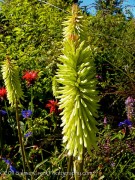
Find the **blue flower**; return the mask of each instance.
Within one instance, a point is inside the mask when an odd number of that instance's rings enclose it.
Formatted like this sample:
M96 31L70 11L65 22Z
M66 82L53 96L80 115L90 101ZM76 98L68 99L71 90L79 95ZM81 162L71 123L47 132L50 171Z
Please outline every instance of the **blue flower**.
M16 173L17 171L15 167L11 165L10 166L10 170L12 173Z
M1 159L5 161L4 162L8 165L11 165L11 163L8 159L4 158Z
M8 159L4 158L2 158L3 161L8 165L9 165L10 170L12 173L16 173L17 171L15 167L11 165L11 163Z
M7 114L7 112L3 110L0 110L0 114L3 116Z
M119 123L118 126L123 126L124 125L128 126L132 126L132 122L129 120L128 119L124 120L124 121Z
M29 118L31 116L32 112L31 110L23 110L21 113L24 118Z
M29 132L24 135L25 139L26 137L30 137L32 134L32 132Z

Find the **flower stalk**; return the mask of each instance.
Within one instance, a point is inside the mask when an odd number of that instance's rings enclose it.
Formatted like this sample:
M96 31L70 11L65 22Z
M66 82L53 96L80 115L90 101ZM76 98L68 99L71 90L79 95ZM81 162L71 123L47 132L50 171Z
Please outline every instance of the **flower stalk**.
M2 156L2 138L3 140L2 135L2 116L0 112L0 156Z
M66 180L69 180L70 178L70 172L72 172L73 164L73 156L69 156L68 158L67 169L67 173Z
M26 172L26 162L28 167L28 168L31 173L31 171L26 157L24 145L22 137L21 127L20 126L19 115L18 104L20 103L20 99L23 99L23 92L21 88L21 85L19 77L19 73L18 69L19 69L14 60L11 61L9 57L7 56L5 61L3 62L2 69L2 73L4 81L6 87L7 95L7 99L8 99L11 106L15 107L16 115L16 119L18 131L19 144L20 144L22 158L23 168L24 172ZM24 179L26 179L26 175L24 175ZM31 176L32 178L30 179L33 179L33 177Z
M78 5L74 4L72 8L72 13L63 24L64 24L63 34L64 36L62 54L59 58L58 69L55 76L55 81L53 89L57 99L59 99L59 108L63 111L59 114L63 116L62 117L63 137L63 141L66 145L65 147L67 150L69 156L72 156L76 159L74 167L74 172L82 172L83 170L84 148L86 148L90 155L92 148L97 148L97 141L96 134L98 130L96 126L97 124L95 118L98 117L98 100L99 102L98 93L96 90L97 79L95 78L96 74L94 60L92 57L92 53L91 48L87 46L87 42L85 36L86 31L87 27L87 23L82 15L79 11ZM77 180L80 177L75 176Z
M31 85L31 106L30 104L31 108L31 111L34 112L33 97L33 89Z
M16 119L18 130L18 134L19 142L21 149L22 159L24 172L26 172L25 158L25 154L24 145L22 139L21 126L20 128L19 116L18 107L18 103L16 100Z

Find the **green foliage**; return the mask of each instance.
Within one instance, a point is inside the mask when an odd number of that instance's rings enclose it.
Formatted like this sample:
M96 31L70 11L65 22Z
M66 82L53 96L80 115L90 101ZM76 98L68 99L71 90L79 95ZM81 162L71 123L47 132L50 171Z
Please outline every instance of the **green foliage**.
M131 130L129 134L127 136L124 129L123 128L119 129L112 129L108 123L108 125L103 128L105 129L100 130L98 134L98 144L99 148L97 152L93 151L93 156L89 157L90 156L86 155L85 163L85 167L86 171L91 172L91 173L90 177L94 180L98 179L102 179L102 178L107 180L112 179L118 180L122 178L126 180L130 179L134 179L135 175L134 173L135 165L134 167L135 164L133 160L135 155L134 152L134 140L132 140L132 131L134 131L134 127L133 130L131 127L130 131ZM119 138L120 136L119 137L120 132L122 134L123 138Z
M30 132L28 131L33 131L33 134L34 132L37 136L38 135L42 134L42 136L46 134L46 129L48 129L48 125L47 127L48 121L46 119L39 117L40 118L36 118L33 120L32 121L33 126L32 127L30 121L29 121L25 124L28 124L28 128L29 127L27 131Z
M101 10L105 16L106 13L107 14L121 14L122 12L122 7L124 0L96 0L96 8L97 10Z
M48 3L40 2L36 0L32 1L24 0L25 1L17 0L12 1L5 1L2 4L2 15L3 31L6 33L1 33L0 40L1 38L1 45L0 43L1 49L1 59L5 59L6 54L9 54L12 59L17 60L17 64L19 65L22 70L29 68L30 69L34 69L35 65L38 68L44 68L47 64L55 62L60 53L61 41L62 35L62 21L66 14L66 10L68 9L69 4L62 1L63 0L52 1L48 1ZM51 2L54 6L50 5ZM56 6L57 8L53 7Z
M102 116L108 113L113 125L118 124L116 119L121 119L125 114L124 100L130 95L134 98L135 84L135 60L134 56L135 42L135 32L134 19L129 20L123 15L118 12L120 6L114 8L108 5L107 10L99 12L94 16L86 16L80 12L73 15L71 20L68 9L70 4L72 4L72 0L67 1L59 0L50 0L45 3L42 1L14 0L12 1L6 0L1 4L0 23L0 55L2 64L7 54L15 61L10 60L10 68L7 59L3 65L5 81L8 80L9 69L11 69L10 74L11 78L7 85L12 87L12 91L7 89L11 101L14 103L13 98L18 100L23 97L20 85L21 83L26 97L21 102L23 105L23 109L29 109L31 106L31 88L33 92L33 116L24 120L20 114L22 134L32 131L33 135L24 139L27 158L33 171L37 173L34 177L36 179L44 178L46 172L52 172L44 179L63 179L66 175L62 172L66 172L67 165L67 154L62 143L61 126L61 116L53 114L49 114L45 105L49 99L54 99L52 92L52 78L56 72L57 66L56 64L59 60L57 74L53 80L55 94L54 95L60 99L60 109L63 110L62 115L64 139L70 154L71 152L75 155L78 146L78 154L82 152L82 145L86 145L87 149L92 151L92 157L85 153L84 165L86 174L83 178L84 180L89 178L98 179L134 179L134 142L135 132L133 127L128 137L124 134L125 130L111 128L108 126L97 134L99 138L95 138L95 134L97 131L95 119L97 113L97 101L100 98L101 109L98 112ZM7 103L7 108L1 99L1 109L5 109L9 113L1 119L4 145L1 150L1 156L10 159L18 171L22 172L22 166L16 128L14 108ZM25 70L34 70L38 71L38 79L34 85L30 88L26 85L24 81L20 82L19 77L18 66L20 69L20 77ZM9 168L1 159L0 164L1 173ZM96 139L98 139L98 152L91 148L96 143ZM64 31L64 40L62 43L62 23L65 27ZM14 179L13 175L5 175L7 179ZM2 74L0 71L0 84L3 85ZM96 86L101 96L97 98ZM98 83L94 78L97 74ZM63 23L64 18L67 17L67 21ZM61 52L62 45L64 47ZM86 109L86 104L89 110Z
M135 62L134 53L134 49L133 51L135 41L134 36L135 31L134 26L134 20L129 21L122 15L118 14L114 16L109 14L103 17L102 12L98 12L96 16L89 16L89 36L88 40L90 44L94 50L93 53L93 57L95 60L97 76L99 82L98 87L101 93L101 106L102 110L105 114L110 112L116 115L122 115L121 108L118 106L123 102L121 101L125 99L130 95L134 97L134 83L135 85L134 66ZM116 108L119 109L120 110L116 112ZM114 111L112 107L115 107Z

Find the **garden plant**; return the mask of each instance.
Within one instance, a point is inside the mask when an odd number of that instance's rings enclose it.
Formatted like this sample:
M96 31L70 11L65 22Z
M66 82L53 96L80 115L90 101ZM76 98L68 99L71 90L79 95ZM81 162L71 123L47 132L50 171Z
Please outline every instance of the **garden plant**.
M109 1L109 5L106 1L95 1L96 14L94 15L87 11L81 8L81 2L72 1L56 0L41 1L35 0L30 1L28 0L3 0L0 5L1 9L0 16L0 123L0 179L15 180L19 179L26 180L69 180L73 179L78 180L135 180L135 94L135 56L134 52L135 46L135 22L134 18L130 12L124 13L122 7L122 1Z

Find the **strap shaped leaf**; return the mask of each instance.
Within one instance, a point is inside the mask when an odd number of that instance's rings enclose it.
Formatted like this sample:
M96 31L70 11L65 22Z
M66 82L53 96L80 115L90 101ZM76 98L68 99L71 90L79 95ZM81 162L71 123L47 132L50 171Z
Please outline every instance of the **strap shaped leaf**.
M3 77L7 92L7 97L9 101L10 104L13 105L17 102L19 102L20 99L23 99L23 92L21 88L21 84L19 78L19 69L14 60L10 61L11 60L7 57L5 61L3 62L2 69L2 73Z

